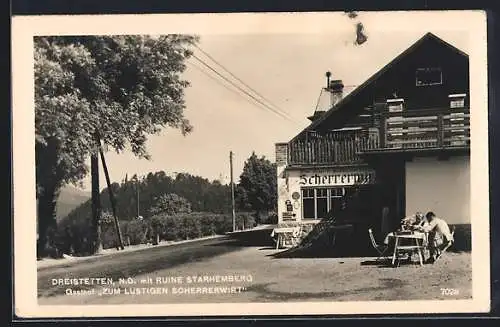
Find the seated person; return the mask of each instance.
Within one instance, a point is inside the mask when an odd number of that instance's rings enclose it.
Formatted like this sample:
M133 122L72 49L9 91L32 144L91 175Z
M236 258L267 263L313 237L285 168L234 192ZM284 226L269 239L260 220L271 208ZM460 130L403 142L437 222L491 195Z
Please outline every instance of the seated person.
M421 212L417 212L413 215L408 216L404 218L403 218L401 222L401 226L400 230L403 231L407 231L409 232L417 230L421 227L426 223L424 214ZM407 253L407 259L409 263L412 259L412 255L414 254L414 251L411 251ZM406 243L410 243L410 241L405 239Z
M428 224L420 226L419 230L429 233L428 239L428 243L430 254L429 262L434 262L437 258L442 250L443 249L454 241L448 225L443 219L439 218L432 212L428 212L426 215L426 219Z
M417 228L423 226L428 223L425 219L424 214L421 212L416 212L416 214L403 218L401 222L401 229L404 230L412 230L419 229Z

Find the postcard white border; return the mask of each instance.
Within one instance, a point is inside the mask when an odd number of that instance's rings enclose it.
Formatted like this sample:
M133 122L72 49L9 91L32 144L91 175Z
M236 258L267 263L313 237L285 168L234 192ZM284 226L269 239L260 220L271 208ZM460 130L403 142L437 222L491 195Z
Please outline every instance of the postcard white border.
M15 313L21 317L94 317L117 316L170 316L267 315L334 314L431 313L457 313L488 312L490 308L489 209L488 150L488 114L486 13L481 11L436 11L432 12L415 12L412 20L401 20L396 12L378 13L386 16L387 24L382 30L387 31L393 26L399 31L411 30L420 22L426 25L429 31L446 30L446 19L458 21L470 37L470 52L471 107L477 108L471 116L471 190L472 234L473 300L425 301L408 301L283 303L219 304L118 305L39 306L37 300L35 197L34 120L33 35L147 34L190 33L202 34L281 33L339 33L338 26L331 24L331 13L198 14L101 15L81 16L18 16L12 18L12 59L13 104L12 117L13 147L14 237L15 255L14 259L15 279ZM371 26L371 33L377 32L378 27Z

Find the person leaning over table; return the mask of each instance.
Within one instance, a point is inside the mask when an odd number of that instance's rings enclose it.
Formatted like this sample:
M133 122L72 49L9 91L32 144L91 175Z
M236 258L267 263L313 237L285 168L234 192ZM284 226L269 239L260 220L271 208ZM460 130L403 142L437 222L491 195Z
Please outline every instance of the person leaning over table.
M426 223L424 215L422 212L418 211L413 215L408 216L402 219L401 222L400 230L403 231L407 231L409 232L417 230ZM407 253L407 262L411 262L412 259L412 255L415 253L412 251ZM405 241L408 242L408 240Z
M426 224L427 223L425 219L424 214L421 212L416 212L415 215L408 216L402 219L401 224L402 229L404 230L408 230L415 229L414 227L422 226Z
M428 233L428 243L430 255L429 262L434 262L439 252L445 247L450 244L454 241L449 227L445 220L439 218L432 212L428 212L426 215L427 225L420 226L418 230Z

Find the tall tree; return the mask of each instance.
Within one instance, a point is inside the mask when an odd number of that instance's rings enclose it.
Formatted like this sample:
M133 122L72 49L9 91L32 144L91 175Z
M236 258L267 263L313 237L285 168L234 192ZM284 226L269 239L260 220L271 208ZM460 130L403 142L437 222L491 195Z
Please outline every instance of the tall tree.
M156 198L154 204L150 209L151 215L164 214L168 215L172 215L184 213L191 213L191 205L187 199L174 193L169 194L164 194Z
M153 245L157 245L160 240L159 236L163 229L164 229L162 216L165 215L170 216L178 214L187 213L191 213L191 205L187 199L178 195L174 193L170 193L168 194L163 194L155 199L154 205L150 209L151 216L150 220L152 229L154 236Z
M95 153L97 140L119 153L129 148L137 157L150 158L146 148L147 135L159 133L165 126L180 130L184 134L189 133L193 128L184 116L184 89L190 84L180 77L185 68L185 59L193 55L189 47L198 41L198 37L186 35L167 35L158 37L144 36L123 36L35 37L35 91L36 161L39 234L38 253L42 253L47 241L46 234L48 228L55 223L55 201L62 186L68 183L78 183L88 172L86 161L89 155Z
M272 163L264 157L258 158L254 151L245 163L236 192L237 196L237 201L241 209L250 209L255 211L257 223L259 223L261 213L270 211L276 209L277 196L276 165Z

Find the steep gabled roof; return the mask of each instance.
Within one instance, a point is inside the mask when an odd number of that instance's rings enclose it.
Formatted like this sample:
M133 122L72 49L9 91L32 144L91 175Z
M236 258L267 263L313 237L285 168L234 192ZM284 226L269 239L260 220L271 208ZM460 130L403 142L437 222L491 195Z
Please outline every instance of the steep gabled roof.
M365 89L379 79L383 74L409 54L426 42L430 40L438 41L441 44L449 48L453 51L468 58L466 53L446 42L432 33L428 32L408 48L383 67L345 97L340 101L336 105L326 112L319 118L299 133L294 139L298 137L305 132L314 130L318 126L333 115L343 111L343 108L361 93Z

